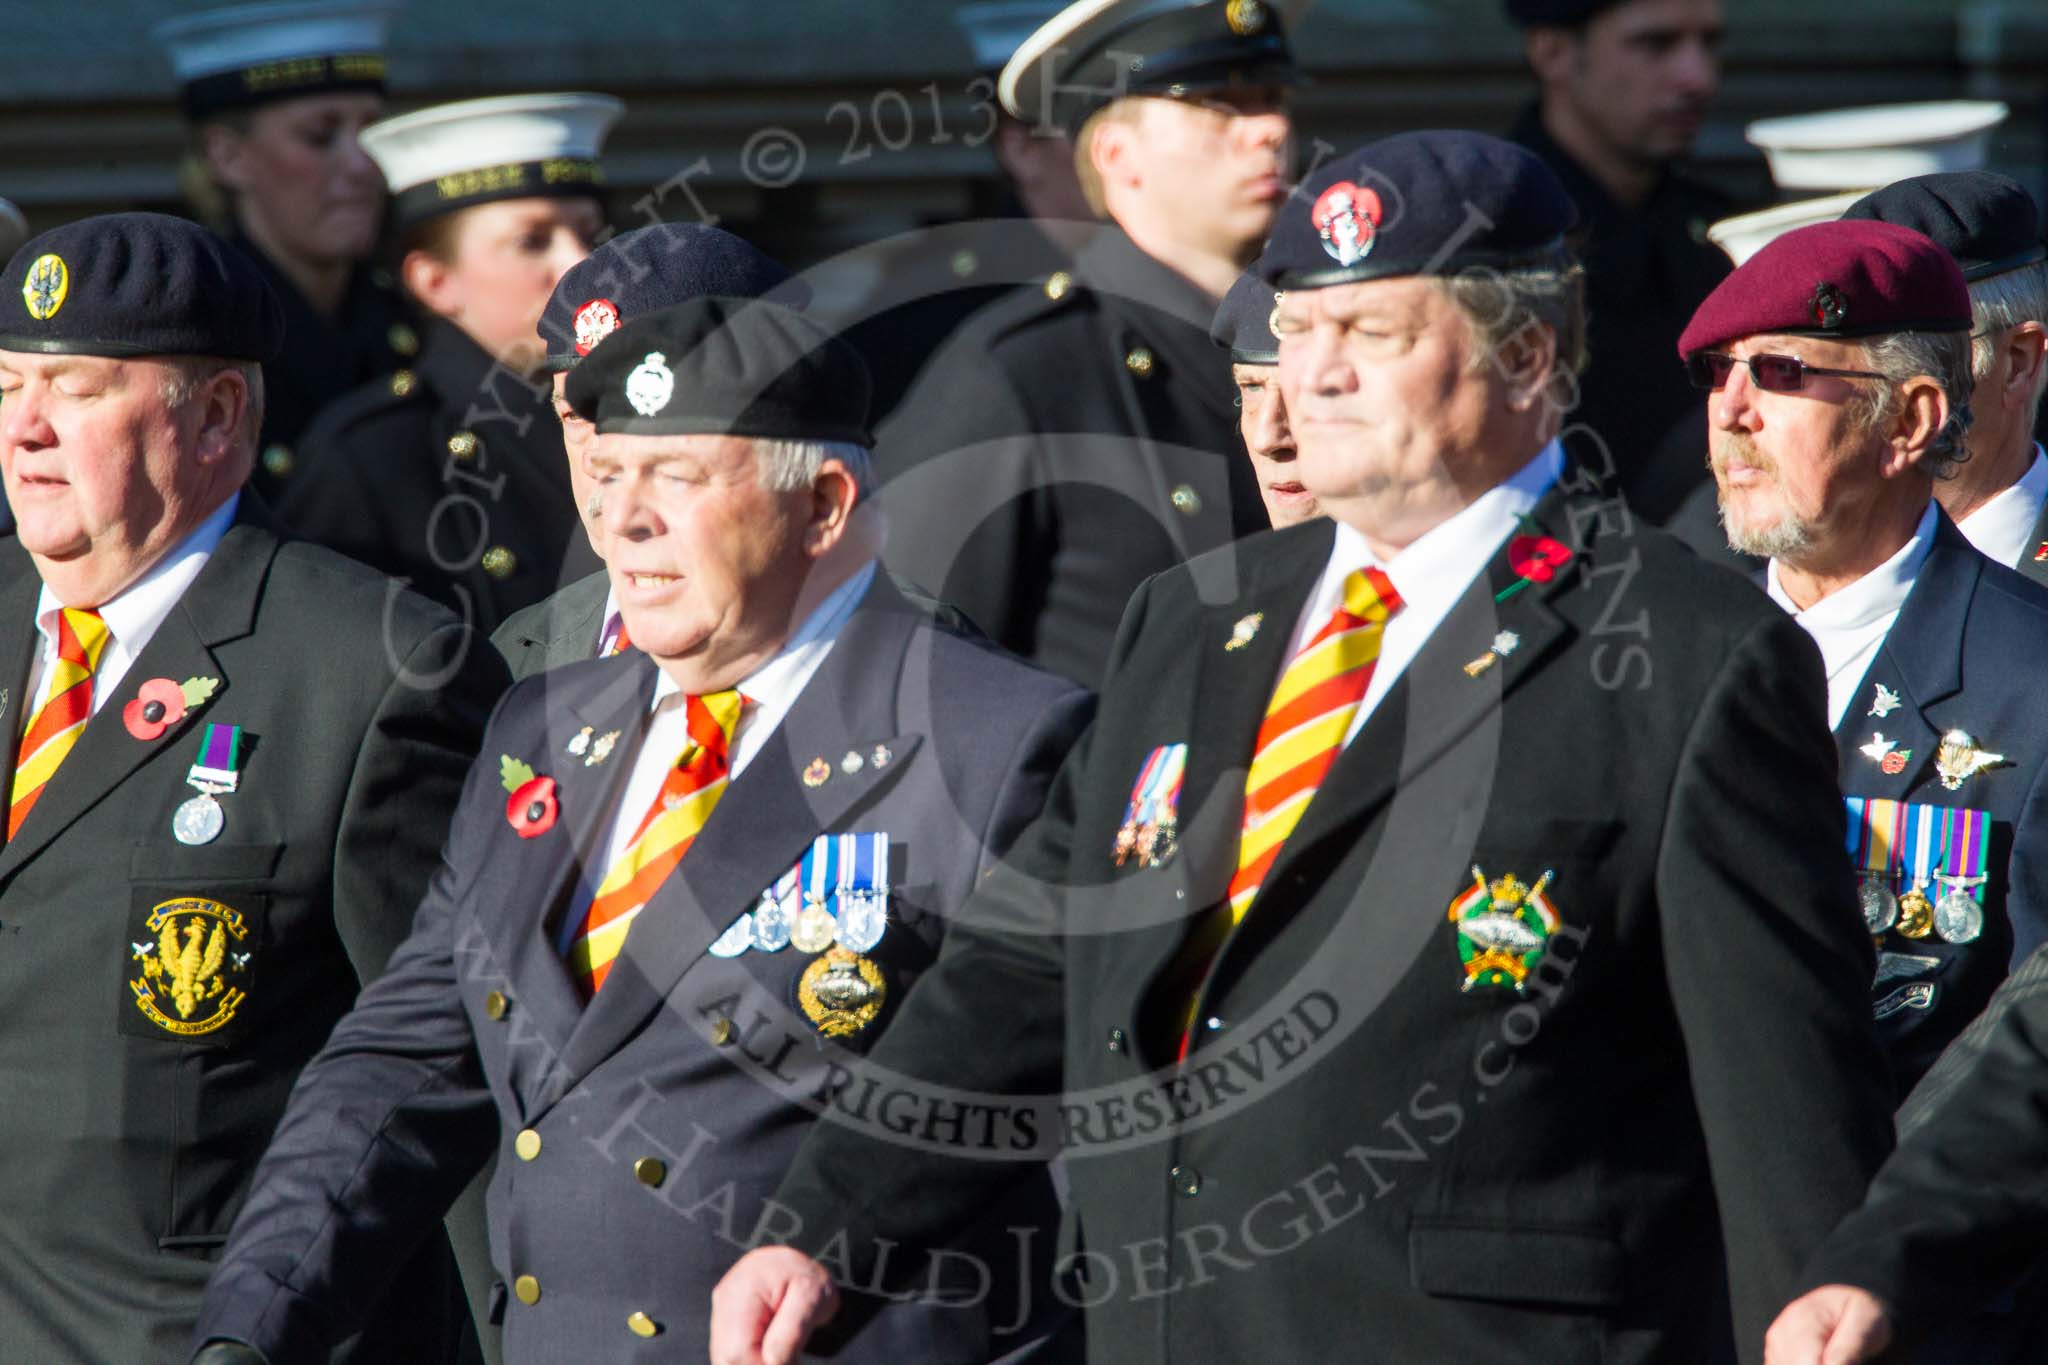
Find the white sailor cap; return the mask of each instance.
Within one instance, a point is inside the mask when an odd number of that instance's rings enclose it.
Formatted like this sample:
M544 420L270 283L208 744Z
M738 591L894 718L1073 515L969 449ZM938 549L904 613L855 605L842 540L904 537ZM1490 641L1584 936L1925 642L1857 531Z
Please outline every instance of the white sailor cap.
M1738 268L1776 237L1794 229L1837 220L1853 204L1863 197L1864 191L1852 189L1846 192L1781 204L1719 220L1707 229L1707 238L1721 248Z
M601 194L604 178L599 158L606 135L625 110L622 101L607 95L581 92L510 95L444 104L375 123L361 130L360 144L383 172L394 199L393 222L401 228L442 213L501 199Z
M1981 169L1986 159L1991 132L2008 117L2008 105L1995 101L1958 100L1853 108L1758 120L1747 126L1746 138L1765 152L1774 181L1780 188L1796 190L1870 189L1903 179L1936 172Z
M956 9L954 17L972 49L976 69L985 72L999 72L1025 41L1063 8L1061 0L978 0Z
M1237 84L1299 84L1302 78L1287 37L1314 0L1074 0L1020 44L999 76L997 95L1006 112L1030 122L1051 122L1072 132L1097 110L1126 95L1178 95Z
M386 34L398 7L396 0L289 0L201 12L164 21L152 30L157 41L166 48L189 118L253 106L278 99L343 90L384 91Z

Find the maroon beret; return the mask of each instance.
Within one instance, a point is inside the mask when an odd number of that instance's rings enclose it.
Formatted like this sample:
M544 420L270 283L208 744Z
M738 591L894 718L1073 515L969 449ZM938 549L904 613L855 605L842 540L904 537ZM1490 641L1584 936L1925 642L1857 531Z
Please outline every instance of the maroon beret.
M1724 279L1699 307L1677 343L1681 357L1749 335L1772 334L1846 338L1886 333L1968 331L1973 323L1966 281L1951 255L1928 237L1909 228L1878 221L1834 221L1802 227L1777 237Z

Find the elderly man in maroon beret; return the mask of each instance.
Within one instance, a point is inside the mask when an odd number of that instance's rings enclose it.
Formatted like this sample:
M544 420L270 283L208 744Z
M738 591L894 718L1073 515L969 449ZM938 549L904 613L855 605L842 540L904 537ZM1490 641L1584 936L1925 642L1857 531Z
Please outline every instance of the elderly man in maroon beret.
M1902 1095L1981 1009L2005 974L2015 944L2039 941L2048 922L2048 820L2041 817L2038 778L2048 766L2048 725L2036 697L2048 667L2048 593L1976 551L1933 500L1934 487L1961 460L1970 416L1970 301L1962 274L1946 251L1914 230L1880 222L1833 222L1786 234L1759 253L1705 300L1679 344L1695 383L1708 390L1709 449L1726 532L1733 547L1768 558L1765 588L1812 635L1823 656L1845 800L1845 842L1878 953L1871 1011Z

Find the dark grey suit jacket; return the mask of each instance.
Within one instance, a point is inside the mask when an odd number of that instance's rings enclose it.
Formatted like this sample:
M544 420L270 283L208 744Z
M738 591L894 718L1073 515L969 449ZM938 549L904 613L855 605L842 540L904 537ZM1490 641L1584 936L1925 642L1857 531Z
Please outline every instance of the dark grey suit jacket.
M205 1282L299 1071L406 934L491 706L506 683L501 660L445 612L339 555L279 539L254 498L245 497L238 519L77 742L0 861L0 1196L0 1361L87 1362L172 1360L189 1339ZM18 540L0 542L0 737L10 772L23 723L39 578ZM191 847L173 839L172 813L195 793L186 780L208 722L242 726L244 763L218 839ZM435 1359L454 1322L415 1264L352 1360ZM152 740L125 727L123 709L147 679L218 678L212 698Z
M492 633L491 642L505 659L515 679L521 679L543 671L594 656L604 622L604 606L608 591L608 575L602 570L573 582L542 601L516 611Z
M456 817L441 869L388 976L364 995L309 1072L256 1177L256 1190L211 1285L198 1336L248 1341L274 1362L299 1361L352 1322L392 1271L393 1252L414 1240L495 1149L497 1165L489 1206L494 1262L514 1291L504 1313L505 1359L539 1365L574 1359L702 1361L712 1285L759 1231L777 1226L767 1198L812 1119L936 953L949 916L1030 816L1091 708L1082 690L936 624L879 577L791 711L721 800L689 853L637 918L602 990L583 1007L552 939L633 764L656 681L656 665L639 653L572 664L516 685L495 716ZM706 949L822 832L885 831L899 847L887 936L869 955L887 992L881 1017L848 1039L824 1038L800 1003L813 958L794 949L722 958ZM986 1301L961 1309L913 1302L883 1306L840 1358L878 1362L987 1360L1004 1349ZM559 819L547 833L522 839L508 822L500 756L521 759L558 783ZM620 735L608 761L590 765L565 747L584 730ZM1015 1248L993 1212L986 1233Z

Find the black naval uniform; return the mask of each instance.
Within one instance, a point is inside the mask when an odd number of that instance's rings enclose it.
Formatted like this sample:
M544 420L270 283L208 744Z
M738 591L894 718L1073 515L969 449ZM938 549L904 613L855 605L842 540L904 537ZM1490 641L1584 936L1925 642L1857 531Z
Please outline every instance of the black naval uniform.
M499 365L453 324L429 322L416 366L354 392L336 404L308 431L280 511L299 532L411 584L488 633L514 611L547 597L564 583L593 571L598 563L577 518L559 426L548 392Z
M315 311L288 276L243 234L233 232L229 239L259 266L282 307L285 321L281 355L263 366L266 402L259 446L261 454L249 484L274 507L282 500L298 462L298 442L319 411L361 384L394 372L418 354L420 342L401 299L384 272L360 264L352 274L338 314L330 319Z
M1055 273L1040 288L1020 290L980 313L930 366L880 435L876 458L892 529L886 558L896 572L957 606L992 639L1033 661L1091 686L1099 682L1124 605L1143 579L1268 524L1254 474L1240 457L1229 373L1206 335L1216 302L1182 275L1141 250L1122 231L1108 226L1078 253L1073 271Z
M1707 477L1702 395L1691 387L1683 367L1673 362L1678 337L1693 312L1732 267L1727 255L1705 238L1705 228L1732 211L1730 200L1676 169L1667 171L1648 202L1636 211L1621 206L1549 136L1532 104L1509 132L1509 138L1539 155L1564 185L1579 209L1579 251L1585 267L1589 362L1581 378L1581 400L1568 422L1590 426L1602 438L1615 463L1615 475L1635 512L1657 524L1668 522L1689 493Z

